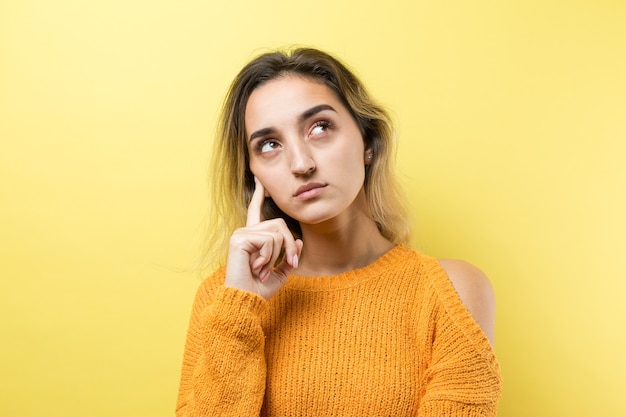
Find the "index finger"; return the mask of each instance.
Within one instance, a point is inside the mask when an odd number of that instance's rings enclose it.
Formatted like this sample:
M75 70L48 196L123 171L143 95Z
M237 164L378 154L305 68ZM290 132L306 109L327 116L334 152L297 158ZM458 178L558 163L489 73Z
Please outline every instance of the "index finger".
M246 226L251 226L260 223L262 220L262 209L265 197L265 191L264 187L259 180L255 176L255 189L248 207L247 215L247 219Z

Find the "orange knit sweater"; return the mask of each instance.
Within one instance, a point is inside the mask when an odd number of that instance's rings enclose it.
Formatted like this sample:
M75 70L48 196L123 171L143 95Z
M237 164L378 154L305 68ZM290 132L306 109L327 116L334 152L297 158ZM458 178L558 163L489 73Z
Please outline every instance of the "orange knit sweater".
M218 271L203 282L196 296L187 337L176 415L180 417L217 416L250 417L267 416L389 416L454 417L495 416L501 388L500 369L488 340L463 305L438 261L399 244L369 266L335 276L319 277L291 276L284 288L269 301L251 293L224 287L224 270Z

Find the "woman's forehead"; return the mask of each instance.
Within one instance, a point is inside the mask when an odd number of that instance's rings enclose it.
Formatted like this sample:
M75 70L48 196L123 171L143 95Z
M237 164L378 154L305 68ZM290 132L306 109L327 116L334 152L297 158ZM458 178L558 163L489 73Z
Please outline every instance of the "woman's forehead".
M338 111L344 110L341 101L335 92L323 82L307 77L289 74L266 82L253 91L247 103L245 113L246 128L258 127L257 123L265 123L287 119L296 119L309 109L315 106L328 104Z

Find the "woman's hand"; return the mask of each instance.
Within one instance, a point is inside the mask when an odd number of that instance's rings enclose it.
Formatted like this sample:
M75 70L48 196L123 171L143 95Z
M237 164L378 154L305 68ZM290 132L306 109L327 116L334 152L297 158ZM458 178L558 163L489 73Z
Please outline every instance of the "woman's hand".
M255 178L255 190L249 205L246 226L235 231L231 237L227 262L225 284L226 286L254 293L268 299L275 295L286 282L291 271L297 267L303 244L302 240L294 238L283 219L275 219L263 221L262 214L265 192L263 185ZM284 248L284 257L278 266L274 266L280 254Z

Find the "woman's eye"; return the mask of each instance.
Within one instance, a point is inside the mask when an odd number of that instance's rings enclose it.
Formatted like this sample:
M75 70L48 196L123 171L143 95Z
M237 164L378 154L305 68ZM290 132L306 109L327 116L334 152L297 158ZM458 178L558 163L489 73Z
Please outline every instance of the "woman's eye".
M271 140L266 140L261 143L259 148L261 153L264 153L269 152L278 148L279 146L278 142Z
M316 123L315 124L311 130L311 135L319 135L323 133L324 133L330 129L330 123L325 121L321 121Z

